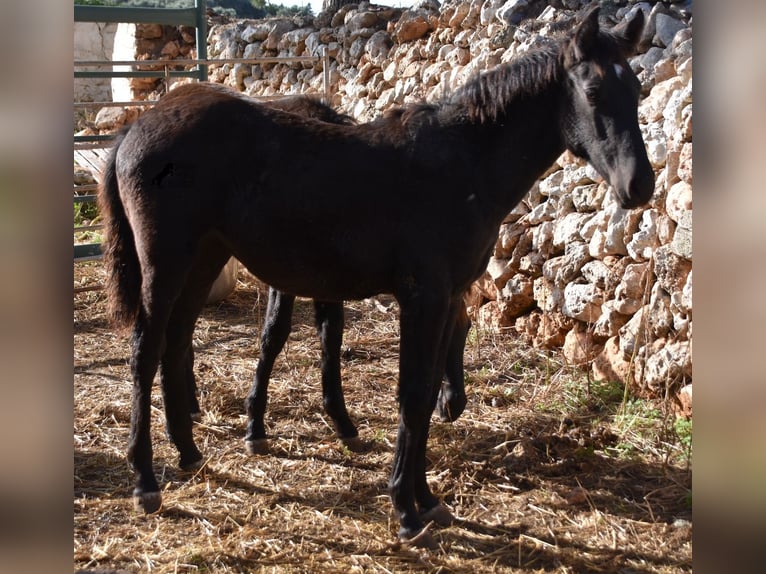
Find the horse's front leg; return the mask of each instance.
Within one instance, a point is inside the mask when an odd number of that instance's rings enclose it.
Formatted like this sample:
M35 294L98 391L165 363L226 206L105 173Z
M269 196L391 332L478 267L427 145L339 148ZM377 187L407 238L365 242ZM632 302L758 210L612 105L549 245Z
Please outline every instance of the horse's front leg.
M351 451L358 451L362 449L362 444L358 437L358 432L347 411L343 394L340 367L340 351L342 340L344 322L343 303L322 302L314 300L317 332L320 338L322 353L321 369L322 383L323 405L326 412L333 421L339 438Z
M437 404L440 419L445 422L453 422L461 415L465 408L467 401L464 383L465 378L464 369L464 353L466 338L471 326L471 321L467 313L462 297L457 305L457 310L454 325L447 350L445 373L445 382L442 382Z
M414 544L430 547L436 546L432 536L422 532L424 525L422 517L416 506L416 501L422 511L428 512L440 506L438 500L431 492L426 482L425 471L425 459L430 417L434 409L437 390L444 368L445 346L445 332L450 325L450 306L449 297L432 294L400 299L401 311L400 373L399 390L399 426L392 473L389 485L392 501L400 523L399 537L403 540L411 540Z
M190 414L192 421L199 422L203 419L198 394L198 390L194 373L194 353L192 343L190 339L188 347L187 355L185 359L184 377L186 381L185 386L187 390Z
M267 399L268 386L275 361L285 344L290 334L293 309L295 297L272 288L269 289L266 317L262 333L260 354L253 385L246 401L246 410L248 417L248 423L245 440L247 452L251 454L265 454L268 449L264 421Z

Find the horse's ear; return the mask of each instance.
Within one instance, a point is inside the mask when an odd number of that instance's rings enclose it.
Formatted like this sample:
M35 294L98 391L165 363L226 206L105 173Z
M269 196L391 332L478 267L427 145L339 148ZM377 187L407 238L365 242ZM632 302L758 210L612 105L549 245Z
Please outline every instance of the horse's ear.
M599 29L599 24L598 20L599 12L599 5L597 4L589 9L580 23L575 30L572 45L574 60L576 62L582 61L591 55L596 45Z
M626 56L633 54L641 38L644 26L644 13L639 7L635 7L624 19L611 30L612 35L619 39Z

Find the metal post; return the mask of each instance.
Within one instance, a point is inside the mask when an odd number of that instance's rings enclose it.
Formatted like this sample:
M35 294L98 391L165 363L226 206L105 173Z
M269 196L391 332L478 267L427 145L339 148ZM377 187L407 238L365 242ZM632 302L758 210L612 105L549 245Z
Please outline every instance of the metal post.
M323 77L324 101L325 105L332 105L330 94L330 60L328 51L327 46L322 46Z
M197 8L196 17L197 17L196 28L197 59L203 62L207 60L207 31L206 8L206 0L195 0L195 7ZM198 68L200 81L208 81L208 66L205 64L199 64Z

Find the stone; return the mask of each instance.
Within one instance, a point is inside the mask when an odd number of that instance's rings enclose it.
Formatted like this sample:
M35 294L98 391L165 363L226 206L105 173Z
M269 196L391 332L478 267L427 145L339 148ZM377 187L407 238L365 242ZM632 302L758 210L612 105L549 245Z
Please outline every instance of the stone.
M576 327L566 334L562 350L563 355L568 364L573 365L583 365L593 360L601 351L603 347L594 340L593 334L585 329Z
M680 389L676 395L679 406L679 415L687 419L692 418L692 384L687 384Z
M668 293L663 290L659 284L655 283L652 290L648 307L647 325L653 337L658 339L665 338L673 327L673 315L671 311L671 299Z
M591 283L603 290L606 289L608 277L609 277L611 272L609 267L601 260L591 260L584 264L580 270L581 275L585 278L587 282Z
M627 252L630 257L637 261L645 261L650 259L655 249L660 245L657 222L660 218L660 214L658 210L651 208L642 213L638 230L626 245Z
M377 14L371 11L365 11L353 12L349 11L346 16L345 27L351 32L374 28L379 25L380 20Z
M671 46L675 35L681 30L686 28L686 23L670 14L658 13L655 20L656 29L653 41L656 44L664 47Z
M370 37L365 46L365 50L369 57L371 62L380 67L386 60L393 45L393 42L389 34L383 30L377 31Z
M590 257L587 244L581 241L568 243L565 251L565 255L560 257L561 263L554 279L555 284L562 286L576 279L583 265L589 261Z
M413 41L423 37L435 28L434 22L423 10L410 10L403 13L401 17L394 27L394 32L391 36L399 43L404 43Z
M495 284L501 290L505 284L515 272L515 267L512 265L511 260L491 257L487 266L487 272L490 276Z
M618 332L619 340L619 347L624 358L629 358L637 356L640 348L645 344L646 340L647 330L644 321L645 311L646 307L642 307L634 314Z
M623 276L615 290L615 309L619 312L626 315L630 315L636 312L643 304L644 298L646 294L646 283L648 279L649 263L637 263L627 265Z
M683 213L690 211L692 208L692 185L682 180L676 183L668 190L668 194L665 200L665 210L672 220L678 223Z
M580 230L585 222L590 220L593 215L574 212L558 219L554 223L553 245L558 248L562 248L574 242L582 242L582 238L580 234Z
M683 80L677 76L656 84L652 89L648 96L641 101L639 105L639 118L642 123L648 123L660 121L663 117L663 113L669 101L674 93L680 90L684 85Z
M572 190L572 198L575 209L579 212L592 212L596 211L603 201L604 194L606 193L606 187L599 184L587 184L575 186Z
M561 253L562 249L554 249L553 238L555 227L554 221L546 221L541 224L531 229L532 235L532 249L537 251L544 257L549 257L556 254Z
M693 184L692 160L692 142L688 141L683 144L679 156L677 172L679 179L690 186Z
M503 224L500 229L497 242L495 246L494 256L500 258L509 258L512 254L514 249L525 230L523 227L517 225Z
M631 361L625 358L619 346L619 338L616 336L612 336L606 342L600 354L593 360L592 367L592 372L594 380L601 382L608 382L625 381L629 379L633 371Z
M595 322L600 315L600 308L603 301L603 294L595 285L589 284L577 284L569 283L564 289L564 301L561 309L562 315L590 323Z
M486 0L481 5L479 21L482 26L490 25L495 19L497 11L504 3L504 0Z
M654 272L657 280L664 290L672 295L678 291L682 290L684 285L691 270L691 262L679 256L673 252L670 245L664 245L655 250L654 261Z
M653 168L657 169L665 165L668 153L667 144L667 139L664 132L662 123L658 121L642 125L642 133L645 143L648 157Z
M545 221L552 221L557 211L557 205L555 201L544 201L532 209L526 217L524 217L524 222L529 225L537 225Z
M261 21L257 23L248 24L245 29L241 34L241 38L245 43L261 42L267 38L271 29L271 24L266 21Z
M384 81L390 84L396 79L397 75L398 65L398 61L392 60L388 65L383 68L383 77Z
M502 317L502 322L503 326L509 326L513 324L515 318L530 311L535 305L535 301L533 293L533 281L529 276L521 274L516 274L507 282L500 292L497 301Z
M553 282L542 277L537 277L533 283L533 295L538 307L544 312L551 312L562 307L564 297L563 289L556 286Z
M496 9L496 17L502 22L509 25L516 25L520 23L526 11L529 1L530 0L509 0Z
M572 320L557 312L550 312L541 315L536 331L533 337L533 345L538 347L547 348L558 348L562 346L564 342L566 334L572 327Z
M283 19L279 19L272 22L268 35L263 41L263 46L265 50L276 50L283 35L287 32L294 29L295 27L291 20Z
M665 389L673 387L677 388L691 376L692 359L690 343L686 341L667 342L660 350L647 356L644 372L644 382L651 389L664 394Z
M468 14L471 8L470 3L466 2L461 2L454 6L454 11L449 19L447 23L448 28L456 29L460 28L463 21ZM445 9L445 14L449 14L448 13Z
M619 333L619 329L625 325L629 318L629 316L620 313L615 309L615 301L611 300L603 303L601 307L601 314L594 324L593 331L594 336L600 339L607 339L615 336Z
M688 211L681 214L679 218L679 222L675 230L670 246L673 253L686 260L692 261L692 212Z
M97 113L94 122L96 127L100 130L112 130L117 128L124 124L127 118L127 112L125 108L117 107L102 107Z
M557 197L562 194L561 188L564 181L565 173L563 169L559 169L544 177L539 183L538 189L541 195L547 197Z

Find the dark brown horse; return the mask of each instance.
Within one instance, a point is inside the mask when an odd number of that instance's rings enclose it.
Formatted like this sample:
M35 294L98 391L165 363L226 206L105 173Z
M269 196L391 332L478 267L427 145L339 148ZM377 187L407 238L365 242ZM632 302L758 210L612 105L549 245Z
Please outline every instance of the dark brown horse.
M267 402L268 385L275 361L285 344L291 330L291 321L295 296L270 287L266 315L262 332L259 358L253 385L246 401L246 410L249 416L246 444L251 453L264 453L267 449L264 420ZM322 356L321 364L323 405L326 412L333 422L338 436L351 450L357 451L363 449L363 443L358 440L358 431L348 414L342 389L340 370L340 358L344 317L342 303L315 301L314 305L317 331L321 342ZM460 416L466 404L464 385L463 356L465 341L470 325L470 321L463 307L448 353L445 377L438 403L439 416L444 421L454 421ZM335 124L354 125L352 118L311 97L300 96L276 99L265 104L270 107ZM192 420L200 420L201 414L193 368L194 360L192 342L193 330L186 333L188 360L186 373ZM229 251L221 243L213 258L196 262L195 267L206 267L221 261ZM183 289L198 293L202 291L196 284L186 284ZM202 307L203 300L197 300L197 317ZM161 360L161 371L164 377L164 366L167 362ZM171 344L171 348L178 348L180 344ZM166 376L174 376L171 368Z
M203 457L194 443L185 379L167 374L187 367L185 350L170 349L193 327L197 296L184 285L203 285L214 278L220 265L195 265L224 244L252 273L282 292L333 302L392 292L400 306L399 426L389 490L400 526L399 537L429 546L435 542L423 531L424 521L448 522L452 518L427 485L425 453L430 423L464 291L484 272L502 220L565 148L590 161L611 185L624 208L642 206L653 194L654 178L636 117L640 85L626 60L640 37L644 19L639 9L612 30L600 29L596 7L564 39L479 75L443 101L398 109L371 123L352 126L330 124L263 106L202 84L176 88L130 127L106 172L102 193L108 227L106 258L113 315L119 324L132 327L133 408L128 456L136 473L135 503L147 513L159 509L162 497L153 471L150 432L150 389L160 363L168 429L184 468L198 465Z

